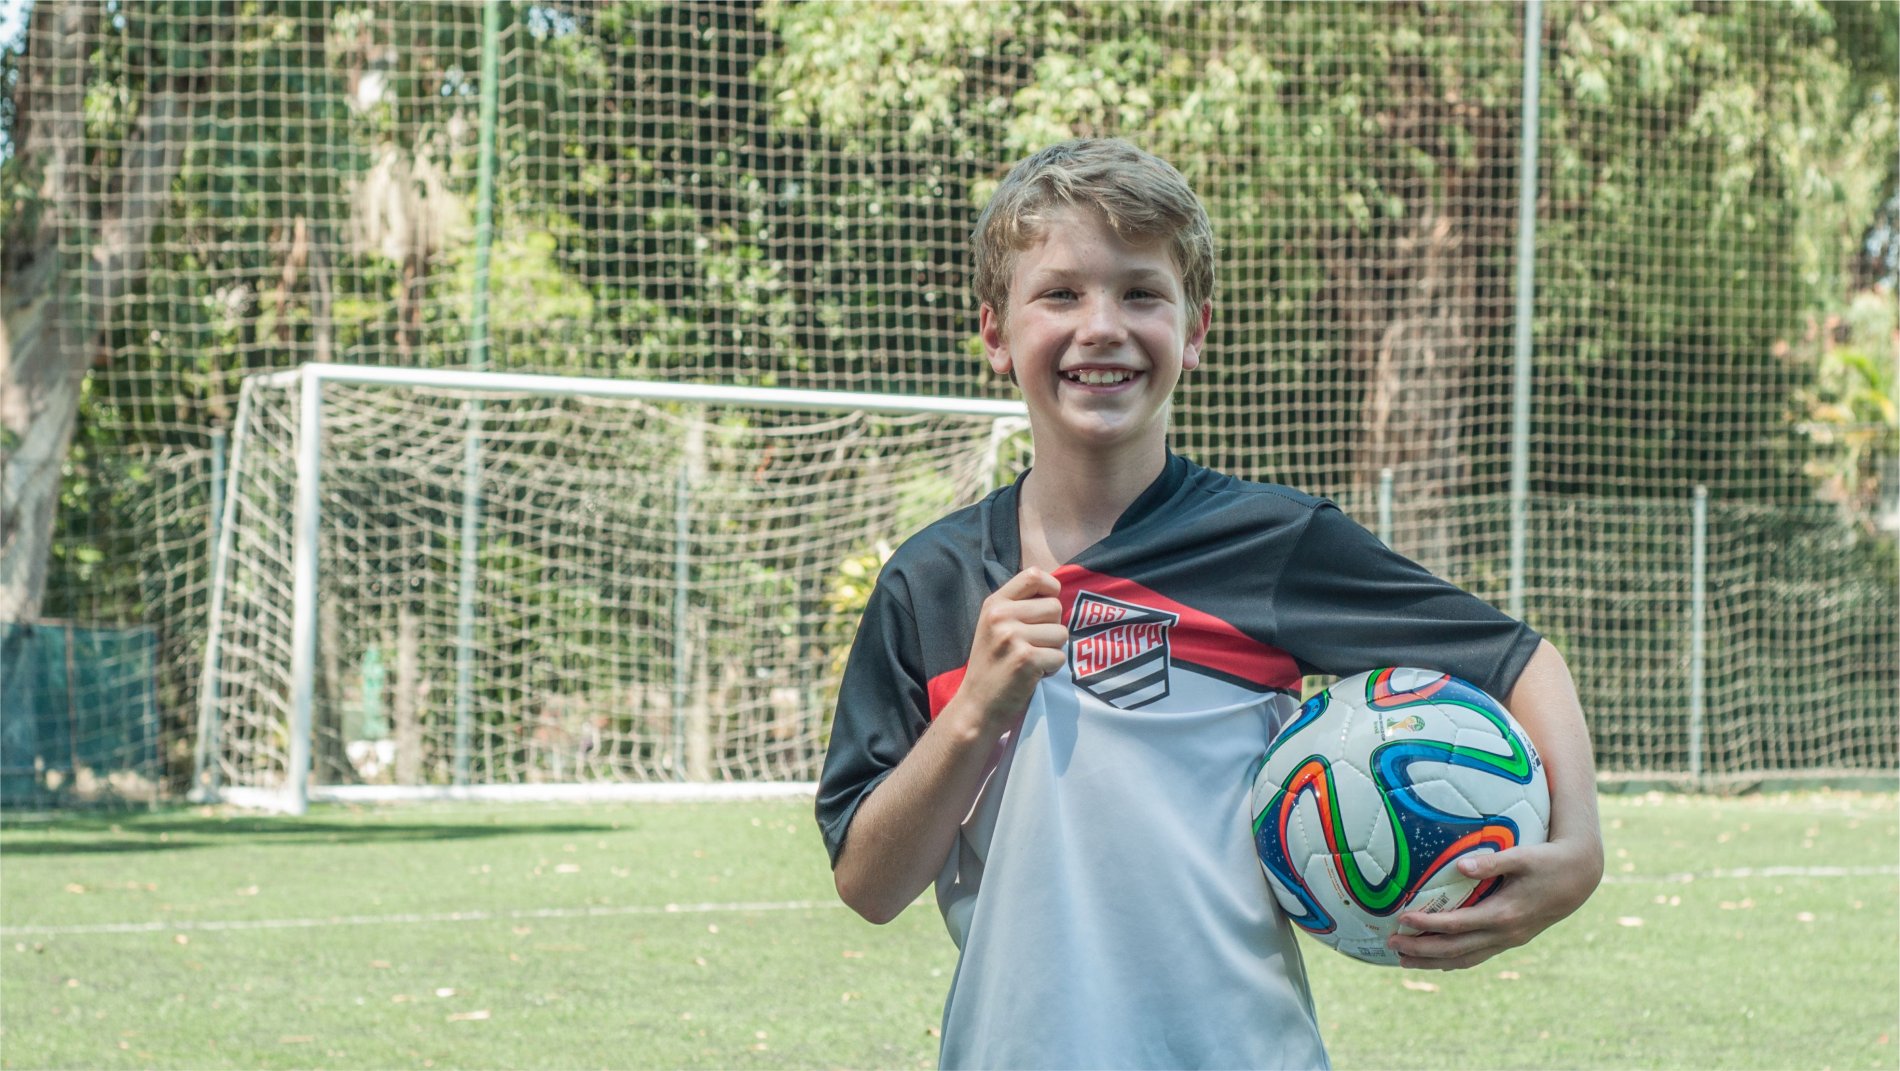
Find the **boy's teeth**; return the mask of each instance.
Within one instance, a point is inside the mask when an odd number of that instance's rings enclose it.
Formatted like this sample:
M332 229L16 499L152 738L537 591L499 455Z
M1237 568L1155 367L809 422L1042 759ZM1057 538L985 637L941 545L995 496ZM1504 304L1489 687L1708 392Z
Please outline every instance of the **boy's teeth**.
M1085 370L1072 373L1070 378L1085 385L1108 385L1121 382L1129 377L1129 373L1122 371L1101 371Z

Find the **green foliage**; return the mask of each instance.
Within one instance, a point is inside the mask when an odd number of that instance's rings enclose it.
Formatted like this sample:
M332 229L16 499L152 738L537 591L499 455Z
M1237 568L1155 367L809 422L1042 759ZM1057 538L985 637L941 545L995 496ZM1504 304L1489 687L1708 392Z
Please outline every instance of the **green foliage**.
M1872 290L1856 295L1845 308L1812 324L1800 352L1788 356L1814 371L1813 385L1798 392L1791 416L1799 433L1814 445L1804 472L1815 481L1817 498L1837 506L1848 521L1871 535L1877 530L1883 495L1900 495L1900 490L1900 405L1896 379L1900 340L1893 294L1885 290Z
M895 549L888 543L881 542L872 549L846 558L838 563L825 589L823 603L826 612L823 642L825 650L826 679L831 685L823 696L827 718L837 699L837 684L841 681L858 628L881 569Z
M1774 340L1837 292L1853 243L1877 204L1882 170L1864 155L1871 113L1851 110L1854 73L1837 59L1822 8L1804 3L1708 8L1697 4L1581 4L1565 20L1545 109L1552 209L1539 228L1538 296L1547 312L1537 325L1540 352L1552 355L1550 388L1540 395L1539 423L1606 422L1626 444L1620 464L1606 469L1559 453L1537 468L1564 491L1606 484L1637 494L1668 494L1690 482L1744 494L1789 481L1781 409L1799 381L1770 353ZM1596 250L1643 249L1641 256L1608 259ZM1721 356L1685 363L1667 355L1687 351ZM1748 314L1720 316L1702 295Z
M737 68L729 78L707 81L698 66L708 47L749 31L749 16L736 6L697 11L689 6L643 3L583 9L568 23L552 22L536 31L536 47L514 56L525 70L515 107L545 113L549 121L523 130L507 155L523 161L524 182L505 184L501 197L530 205L547 220L561 268L595 297L594 321L614 364L636 374L663 376L718 365L728 381L774 384L782 373L810 369L810 323L792 283L788 258L772 244L788 185L773 177L791 170L797 147L762 142L750 119L769 107L746 73L759 51L741 46L726 55Z
M1431 278L1419 232L1446 228L1491 305L1470 308L1463 359L1474 371L1509 354L1517 86L1518 9L1510 5L1239 5L1228 9L1149 2L1052 5L767 5L762 16L785 45L760 65L782 130L808 132L845 157L874 151L1005 162L1057 138L1083 134L1127 135L1176 160L1212 204L1224 257L1214 359L1187 390L1210 410L1249 406L1257 373L1229 365L1236 355L1260 367L1288 403L1311 397L1320 413L1303 428L1313 454L1353 465L1365 433L1357 414L1381 345L1415 313L1387 291ZM1550 207L1540 218L1537 339L1550 389L1540 392L1539 426L1560 427L1579 411L1613 424L1628 444L1609 458L1556 446L1532 461L1552 490L1612 486L1637 495L1672 494L1688 481L1783 486L1792 474L1777 452L1780 408L1795 386L1766 345L1832 292L1853 239L1886 185L1879 94L1855 91L1878 82L1860 39L1836 47L1829 10L1807 3L1718 8L1681 3L1575 3L1551 7L1543 147ZM969 213L987 197L995 173L980 167L961 176L887 169L840 187L844 202L900 207L961 178ZM1241 426L1189 430L1189 443L1204 459L1253 472L1270 440ZM1276 477L1328 487L1356 478L1338 462L1304 470L1293 457L1274 460ZM1463 414L1507 411L1503 379L1468 381ZM1476 487L1503 478L1504 453L1475 447L1466 464ZM867 293L830 310L827 321L848 332L877 295ZM1716 317L1690 294L1731 293L1750 315ZM1753 355L1738 362L1682 363L1682 352ZM852 230L855 246L879 249L889 232ZM1505 428L1476 424L1472 443L1499 442ZM1644 250L1626 263L1603 250Z
M561 269L555 258L558 240L549 230L500 228L502 235L494 244L491 266L489 315L491 320L507 323L589 323L596 317L594 296ZM457 275L456 313L464 321L472 320L475 291L475 245L460 245L446 252Z

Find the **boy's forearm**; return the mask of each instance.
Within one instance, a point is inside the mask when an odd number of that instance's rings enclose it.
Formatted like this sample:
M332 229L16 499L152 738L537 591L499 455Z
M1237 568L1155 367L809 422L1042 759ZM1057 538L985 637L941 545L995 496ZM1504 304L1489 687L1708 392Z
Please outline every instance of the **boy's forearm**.
M1000 739L1021 721L1039 682L1062 667L1068 632L1061 622L1060 583L1047 571L1027 567L986 597L980 609L966 672L956 694L890 775L859 803L833 873L840 897L866 918L879 924L895 917L919 895L940 872L991 765Z
M954 700L892 773L861 802L851 822L834 871L835 886L845 903L871 922L890 922L937 878L992 763L997 742L969 723Z
M1551 796L1549 841L1493 853L1474 853L1458 860L1459 872L1474 880L1502 879L1496 893L1473 905L1432 915L1415 909L1401 916L1400 922L1421 932L1396 934L1389 943L1407 967L1451 970L1469 967L1528 941L1580 908L1602 880L1603 852L1598 819L1592 749L1574 684L1560 654L1547 643L1541 644L1504 702L1531 737L1543 760Z
M1581 847L1594 845L1600 870L1601 838L1597 806L1593 750L1574 682L1560 653L1546 641L1540 645L1506 700L1506 705L1531 736L1543 759L1552 799L1550 840L1577 841Z

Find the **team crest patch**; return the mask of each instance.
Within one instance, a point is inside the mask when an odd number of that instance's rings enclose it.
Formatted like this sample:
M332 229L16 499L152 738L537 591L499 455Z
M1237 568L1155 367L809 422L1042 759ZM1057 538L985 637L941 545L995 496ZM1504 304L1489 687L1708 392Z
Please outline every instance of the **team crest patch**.
M1179 620L1178 615L1082 591L1076 597L1070 620L1069 666L1077 685L1100 700L1122 709L1135 709L1169 695L1169 631Z

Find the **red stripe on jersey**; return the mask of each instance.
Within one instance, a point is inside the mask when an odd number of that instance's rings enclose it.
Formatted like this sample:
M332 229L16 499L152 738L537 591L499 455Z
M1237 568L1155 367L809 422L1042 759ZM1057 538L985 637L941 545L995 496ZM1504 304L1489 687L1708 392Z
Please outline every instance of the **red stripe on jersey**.
M929 709L928 713L930 720L934 721L955 695L960 687L967 670L967 664L941 674L929 681L927 687Z
M1083 591L1177 615L1179 620L1171 631L1172 660L1200 666L1258 686L1299 693L1302 676L1296 660L1286 652L1248 637L1228 622L1190 606L1175 601L1133 581L1094 572L1075 565L1064 565L1054 572L1062 587L1063 622L1070 621L1076 596Z

